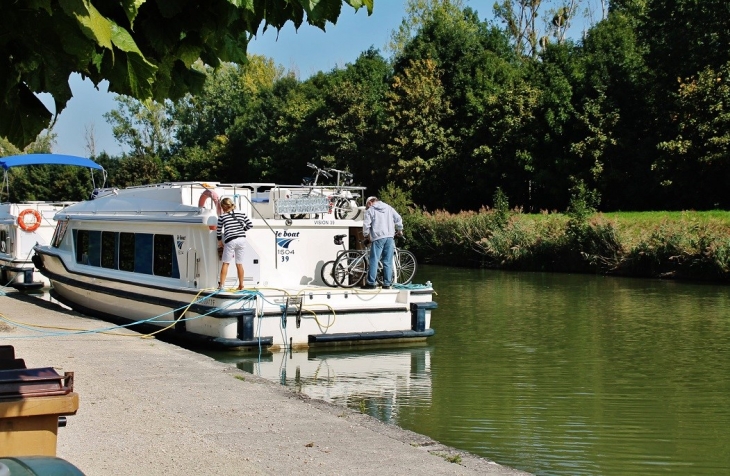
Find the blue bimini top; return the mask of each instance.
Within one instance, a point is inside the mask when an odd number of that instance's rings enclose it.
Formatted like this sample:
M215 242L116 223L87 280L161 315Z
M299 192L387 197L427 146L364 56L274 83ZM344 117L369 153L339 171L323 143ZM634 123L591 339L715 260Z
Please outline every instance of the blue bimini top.
M104 170L103 167L90 159L76 156L56 154L28 154L24 155L18 155L6 157L0 157L0 166L7 171L10 167L33 165L66 165L84 167L94 169Z

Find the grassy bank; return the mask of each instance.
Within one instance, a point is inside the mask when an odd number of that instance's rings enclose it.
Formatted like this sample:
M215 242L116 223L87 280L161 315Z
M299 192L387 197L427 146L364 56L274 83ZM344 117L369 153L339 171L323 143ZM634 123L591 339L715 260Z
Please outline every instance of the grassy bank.
M525 214L517 210L507 210L503 208L459 213L413 211L404 215L407 237L407 247L416 254L420 262L501 269L539 271L573 272L725 282L730 281L730 212L717 211L703 212L628 212L601 214L588 209L562 213Z

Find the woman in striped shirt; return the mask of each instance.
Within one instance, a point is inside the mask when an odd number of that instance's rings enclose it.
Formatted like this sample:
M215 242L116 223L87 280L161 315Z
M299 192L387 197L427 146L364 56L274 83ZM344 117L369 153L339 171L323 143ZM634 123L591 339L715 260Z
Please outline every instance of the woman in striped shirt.
M218 218L217 229L218 248L223 250L221 259L222 261L219 288L222 289L224 285L230 263L235 261L239 283L238 290L244 289L244 275L243 260L246 243L246 231L252 228L253 225L249 218L243 213L234 211L235 207L233 201L227 197L220 202L222 213Z

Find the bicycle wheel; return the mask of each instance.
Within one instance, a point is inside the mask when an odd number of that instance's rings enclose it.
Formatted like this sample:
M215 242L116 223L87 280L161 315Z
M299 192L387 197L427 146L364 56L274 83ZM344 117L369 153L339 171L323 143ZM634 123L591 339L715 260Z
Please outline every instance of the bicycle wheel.
M360 214L361 210L357 206L355 201L342 197L335 199L334 208L335 219L350 219L355 220Z
M342 253L335 262L334 266L333 275L335 283L339 286L351 288L360 283L367 272L367 265L366 258L363 252L354 250L350 250Z
M397 259L395 264L396 282L399 284L410 284L417 270L417 262L415 256L410 252L406 250L398 250L397 255Z
M322 280L324 284L330 287L337 287L337 284L334 279L334 270L335 260L331 260L325 263L324 263L320 271L320 275Z

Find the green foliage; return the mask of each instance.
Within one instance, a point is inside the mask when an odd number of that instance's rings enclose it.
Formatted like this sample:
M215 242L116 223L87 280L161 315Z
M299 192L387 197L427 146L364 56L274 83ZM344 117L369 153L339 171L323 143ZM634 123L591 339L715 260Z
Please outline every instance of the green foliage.
M113 126L112 132L116 140L130 149L130 154L136 156L160 156L166 153L171 145L174 124L168 116L164 105L151 100L138 100L125 96L116 96L115 100L118 105L116 109L104 114L105 119Z
M493 209L477 212L464 212L455 215L445 212L419 213L407 218L411 228L412 238L408 244L420 261L465 266L520 270L582 272L634 276L702 280L725 282L730 280L730 216L704 213L665 214L654 216L630 214L614 214L610 217L594 214L586 217L580 236L580 248L576 248L576 238L571 228L574 219L564 214L551 214L529 215L513 212L506 227L499 227Z
M457 140L453 135L451 129L444 125L453 113L448 102L444 100L444 90L439 79L436 64L433 60L418 60L413 62L400 74L396 74L393 80L393 89L388 94L388 121L386 126L390 140L387 145L391 166L387 173L388 180L393 181L402 187L412 189L417 185L433 184L432 174L439 164L449 162L454 153L454 144ZM421 203L427 202L428 190L415 189L415 199Z
M297 29L304 21L321 29L339 17L343 0L323 0L314 2L279 0L265 1L214 0L182 2L170 0L126 0L116 2L62 0L55 2L46 1L18 2L4 5L0 25L3 34L0 38L0 93L0 135L19 147L27 145L50 123L51 114L33 93L48 92L54 98L56 113L61 113L72 94L66 79L76 71L97 85L103 80L109 80L109 91L143 100L152 99L158 102L181 97L188 91L200 91L205 77L195 66L198 59L214 67L225 61L245 63L248 40L258 32L261 24L279 29L291 20ZM356 10L364 6L372 14L373 0L344 0Z
M571 197L570 204L566 213L576 225L585 225L588 217L595 213L600 201L600 194L595 190L590 190L581 179L575 183L571 190Z
M413 210L413 204L410 191L401 189L391 182L379 190L378 195L380 200L385 202L395 209L400 214L404 216L408 214L410 210Z
M595 250L613 249L610 227L594 227L587 219L599 203L571 203L572 186L580 181L601 197L601 210L704 209L729 206L725 190L730 174L726 78L730 72L726 2L719 0L696 1L624 0L611 2L608 16L586 30L579 42L564 38L564 31L586 1L497 2L503 26L482 19L460 0L410 0L392 59L387 59L371 47L353 63L301 80L266 58L252 56L245 65L226 62L240 53L248 37L234 36L254 24L229 23L261 14L258 3L244 13L246 3L218 0L206 4L192 20L190 6L164 0L124 3L129 11L119 18L113 6L83 1L90 13L71 19L66 11L78 7L70 0L47 7L70 32L65 39L81 51L93 44L94 68L80 70L95 81L118 64L108 62L111 51L142 89L144 64L129 65L129 59L141 55L157 69L148 87L157 92L168 91L175 101L124 99L111 117L117 136L139 163L124 157L110 163L110 180L124 183L157 179L298 183L309 171L306 162L352 171L358 184L380 191L390 183L408 192L422 210L477 211L491 204L496 189L509 196L512 206L531 212L568 209L572 217L569 237L561 245L571 260L591 262ZM274 27L288 18L294 22L339 15L342 1L292 2L266 2L265 22ZM46 76L20 75L30 91L44 90L50 74L79 52L58 53L55 26L44 33L57 57L49 61L44 50L13 51L13 56L31 72L37 63ZM140 54L121 36L106 35L105 18L129 33ZM205 40L195 36L215 18L221 21ZM497 206L495 215L504 231L510 228L509 216ZM546 15L552 26L538 33L537 22ZM23 37L19 44L39 46L41 40ZM8 18L20 19L17 7L8 7ZM78 23L93 39L78 36ZM47 13L33 2L41 22ZM349 5L371 7L373 3L352 1ZM151 28L167 24L172 21L171 31ZM0 61L0 71L12 71Z
M37 165L39 166L18 167L10 169L8 173L10 197L3 197L12 202L31 201L44 201L48 200L61 201L76 201L88 199L94 186L101 186L99 174L92 177L98 182L94 183L89 170L77 167L55 166Z
M495 191L493 199L494 203L494 207L497 223L501 227L506 226L509 219L509 203L508 198L499 186Z
M147 184L160 182L163 178L163 164L159 157L139 156L126 156L119 159L104 157L97 160L108 172L108 177L107 186L121 188L130 186Z
M730 241L727 227L711 222L702 222L690 218L689 220L671 221L667 220L649 229L646 237L634 246L626 256L626 268L634 275L719 281L727 281L730 276Z
M389 89L392 69L380 53L372 48L359 56L355 63L346 65L344 69L336 71L326 77L316 78L311 82L323 80L321 106L313 114L314 123L311 131L313 155L322 163L341 170L348 170L354 173L357 180L368 183L370 189L376 190L384 186L387 180L382 170L389 167L382 151L386 93Z
M707 67L696 77L680 80L677 104L677 112L674 116L677 129L676 138L658 144L659 151L664 152L654 164L654 169L664 179L663 184L673 190L682 190L687 198L705 208L730 207L730 202L726 198L727 178L730 174L730 89L730 61L717 71ZM693 186L689 182L696 182L699 178L702 184L701 188Z

